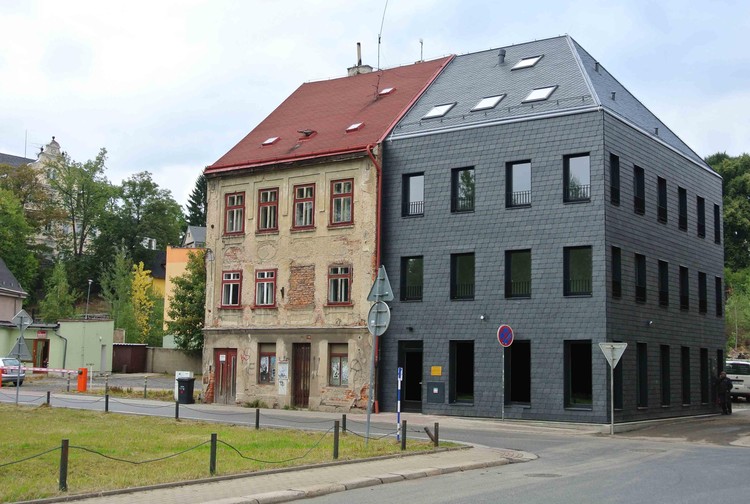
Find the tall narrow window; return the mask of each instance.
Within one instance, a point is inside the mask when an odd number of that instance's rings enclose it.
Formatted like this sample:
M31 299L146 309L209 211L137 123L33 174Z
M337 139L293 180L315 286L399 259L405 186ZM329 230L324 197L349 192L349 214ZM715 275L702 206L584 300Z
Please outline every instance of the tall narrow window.
M531 206L531 161L519 161L517 162L510 162L506 164L506 207Z
M293 228L298 229L309 229L314 227L315 188L315 184L294 186L294 223Z
M714 203L714 240L716 244L721 244L721 215L720 206Z
M259 345L258 380L258 384L272 384L275 382L276 368L276 347L275 343L260 343Z
M278 231L278 188L272 189L263 189L259 190L258 203L258 231L263 232Z
M564 193L563 198L565 202L586 201L590 200L590 157L588 153L583 154L567 155L563 157L564 171L563 189Z
M657 208L657 217L658 221L663 223L667 223L668 219L667 187L666 179L659 177L657 179L657 191L658 195Z
M330 386L344 386L348 385L349 366L348 363L348 344L329 344L329 360L330 366L329 379L328 381Z
M704 198L698 196L696 201L697 221L697 236L703 238L705 237L705 202Z
M636 357L637 363L636 388L637 390L637 408L644 408L648 407L648 367L647 344L643 343L637 343L636 347L637 353Z
M717 373L722 373L720 372L724 370L725 359L724 358L724 351L721 349L717 349L716 351Z
M590 409L592 405L592 349L590 340L584 340L576 341L568 340L564 342L564 360L565 383L564 404L566 408L583 408Z
M505 298L514 298L531 297L531 250L518 250L514 251L505 251Z
M723 298L722 281L721 277L715 277L715 304L716 308L715 313L717 317L721 317L723 314Z
M621 248L612 246L611 250L612 272L612 298L620 298L622 293L621 257Z
M646 274L646 257L641 254L635 254L635 301L641 303L645 303L647 299Z
M450 341L449 349L450 367L450 382L449 401L452 403L474 403L474 341Z
M709 401L709 369L708 348L700 348L700 385L701 403L706 405Z
M225 197L225 225L224 230L225 234L241 234L244 230L244 199L245 193L241 192L239 193L227 194Z
M515 340L512 346L503 348L504 355L505 377L504 387L505 403L530 404L531 400L531 355L530 357L531 346L529 341Z
M414 174L404 175L402 179L403 183L402 212L402 216L424 215L424 173Z
M458 300L474 299L475 275L475 258L474 253L465 253L461 254L451 254L451 287L450 298Z
M665 307L669 306L669 266L667 262L659 260L658 265L658 273L659 305Z
M618 362L614 370L613 375L613 390L614 396L613 401L615 410L623 410L623 366L624 366L622 357Z
M678 218L678 226L680 230L686 231L688 228L687 203L687 194L686 189L678 186L678 209L679 213Z
M226 271L222 273L222 308L240 308L241 295L242 273L241 271Z
M401 277L400 288L401 286L400 299L403 301L421 301L423 294L423 256L416 257L403 257L401 260Z
M590 246L582 247L568 247L564 248L564 296L589 295L592 293L592 250Z
M689 347L682 346L681 349L681 371L682 393L682 404L687 405L691 404L690 356L690 351Z
M351 268L347 266L334 266L329 267L328 282L328 304L333 305L346 305L351 303L350 292L352 276Z
M699 302L699 313L707 313L707 277L705 273L699 271L698 276Z
M680 266L679 271L679 279L680 301L680 310L689 310L689 271L687 267Z
M331 181L331 206L330 223L332 226L341 225L345 225L353 223L353 179Z
M642 216L645 212L645 174L644 169L638 166L634 166L633 190L634 192L634 212Z
M613 205L619 206L620 202L620 157L610 153L610 200Z
M660 364L661 386L661 406L669 406L671 403L671 384L670 361L670 347L667 345L660 345Z
M451 212L468 212L474 210L475 200L475 176L473 168L452 169L451 208Z
M256 307L275 307L276 269L272 270L262 270L256 271L255 285L256 287L256 294L255 303Z

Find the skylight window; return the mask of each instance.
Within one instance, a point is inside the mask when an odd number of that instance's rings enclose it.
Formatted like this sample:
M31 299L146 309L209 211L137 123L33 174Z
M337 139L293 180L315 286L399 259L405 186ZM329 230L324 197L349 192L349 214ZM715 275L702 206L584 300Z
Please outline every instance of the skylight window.
M385 95L387 95L393 92L396 89L393 87L388 87L381 90L380 90L378 94L382 96Z
M522 103L541 101L547 100L550 96L556 89L559 86L555 85L556 86L552 86L534 89L528 95L523 101Z
M262 146L272 145L273 144L279 140L279 137L277 136L273 137L271 137L262 142Z
M495 107L506 95L502 94L500 95L493 96L482 98L470 111L478 111L491 109Z
M543 55L536 56L523 58L514 65L510 70L516 70L525 68L529 68L534 66L542 59Z
M455 106L456 102L451 103L439 105L434 106L428 113L423 116L423 120L424 119L436 118L445 116L449 110Z
M361 122L357 122L359 123L354 123L350 125L350 126L346 128L346 132L351 132L359 130L363 125L365 123Z

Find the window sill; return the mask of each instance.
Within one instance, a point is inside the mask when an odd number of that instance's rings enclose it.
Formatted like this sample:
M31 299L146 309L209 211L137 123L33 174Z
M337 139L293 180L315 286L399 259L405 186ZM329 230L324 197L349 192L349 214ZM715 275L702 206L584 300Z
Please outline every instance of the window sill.
M670 404L668 405L660 405L662 409L668 409L672 407L672 405Z
M589 298L593 297L592 293L582 293L578 294L564 294L565 299L566 298Z
M563 408L567 411L593 411L593 406L566 406Z
M532 204L517 205L507 205L507 203L505 208L509 210L518 209L531 208L532 206Z
M533 297L530 295L518 295L514 296L505 296L505 299L514 300L521 300L530 299Z
M465 301L474 301L475 298L471 297L473 298L451 298L450 301L456 301L460 302Z
M297 233L314 232L316 229L315 225L310 227L306 227L292 228L290 230L291 233Z
M268 310L275 311L279 310L277 305L252 305L254 306L250 306L251 310Z
M532 407L530 403L516 402L508 402L510 403L505 403L505 407L507 408L520 409L531 409L531 406Z
M271 230L258 230L255 232L256 236L259 235L276 235L280 234L278 229L273 229Z
M452 209L451 214L471 214L475 213L475 210L473 209L471 210L453 210Z
M243 232L231 233L225 233L222 235L222 239L233 239L244 238L245 235L244 230Z
M585 199L567 200L563 200L563 203L566 204L575 204L590 203L591 201L590 197L589 199Z
M353 303L327 303L322 306L325 308L344 308L353 307Z
M273 382L267 383L269 382L258 382L257 385L263 387L271 387L275 386L275 383Z
M328 229L338 229L343 228L345 229L354 227L354 223L352 222L347 222L343 223L337 223L333 224L333 223L328 225Z
M454 401L449 403L449 406L458 407L463 407L467 406L474 407L474 402L472 401L468 401L464 402L460 401Z
M424 300L420 298L421 299L400 299L400 302L410 303L421 302Z
M402 214L402 218L415 218L424 217L424 213L419 213L421 214Z
M218 309L225 310L242 310L243 308L243 306L226 306L222 305L218 307Z

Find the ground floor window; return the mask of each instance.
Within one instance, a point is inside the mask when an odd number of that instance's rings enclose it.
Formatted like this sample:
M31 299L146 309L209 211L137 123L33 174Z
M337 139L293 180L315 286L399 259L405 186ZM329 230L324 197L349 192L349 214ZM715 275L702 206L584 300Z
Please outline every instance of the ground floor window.
M258 384L272 384L275 382L276 368L276 347L275 343L259 343Z
M331 344L329 347L329 360L330 364L329 381L329 385L334 386L346 386L348 383L348 375L349 371L348 362L348 344Z
M504 384L505 404L514 403L531 404L531 373L530 342L516 340L511 346L504 349L505 382Z
M565 375L565 407L580 408L578 407L591 408L592 404L592 363L591 340L582 340L580 341L564 341Z
M691 392L690 369L690 347L681 347L681 359L682 403L684 405L689 405L691 402Z
M700 348L700 383L701 403L706 405L709 401L709 368L708 349L704 348Z
M450 341L450 390L449 399L451 403L473 403L474 399L474 341Z
M670 347L667 345L660 345L660 360L661 382L661 406L669 406L671 403L671 381L670 366L671 362L670 355Z
M636 379L637 401L637 407L642 408L648 407L648 367L647 344L643 343L637 343L637 370Z

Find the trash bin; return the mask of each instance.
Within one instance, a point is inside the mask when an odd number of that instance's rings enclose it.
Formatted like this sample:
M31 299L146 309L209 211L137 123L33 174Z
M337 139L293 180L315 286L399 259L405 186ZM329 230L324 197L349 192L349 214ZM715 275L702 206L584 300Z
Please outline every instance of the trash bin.
M178 380L181 378L193 378L195 374L191 371L175 371L174 394L174 401L178 401L179 398L178 393Z
M194 384L195 378L191 377L182 377L177 379L178 385L178 404L194 404L193 394L194 388Z

